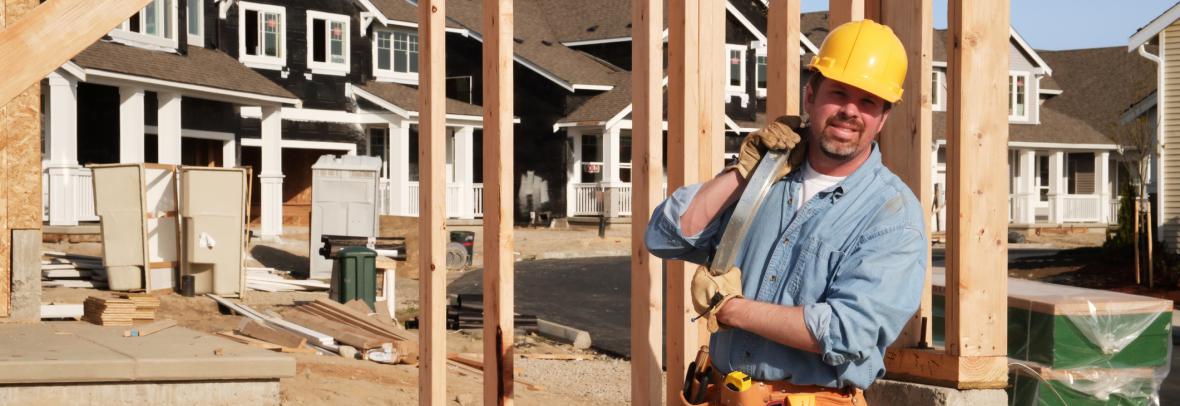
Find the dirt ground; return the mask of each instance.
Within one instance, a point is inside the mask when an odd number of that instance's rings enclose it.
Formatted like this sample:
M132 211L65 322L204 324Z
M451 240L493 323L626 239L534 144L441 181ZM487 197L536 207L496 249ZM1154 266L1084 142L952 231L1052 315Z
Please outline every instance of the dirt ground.
M523 405L592 405L629 403L629 363L531 334L518 331L514 350L518 357L514 363L517 380L514 393L516 403ZM356 404L418 405L418 370L416 366L379 364L366 361L345 359L333 354L323 355L296 354L296 376L280 381L282 403L293 405ZM231 330L238 324L241 317L225 313L213 300L205 297L186 297L173 293L159 295L162 303L157 319L169 318L177 321L179 325L208 333ZM267 266L282 270L307 270L307 241L288 236L281 241L255 244L248 259L248 266ZM482 376L470 370L450 366L447 375L447 400L452 405L482 405ZM326 292L271 292L249 291L239 300L260 311L272 311L282 314L298 302L327 296ZM397 284L398 317L403 320L417 314L418 284L409 270L399 268ZM480 331L449 331L446 338L448 352L478 359L483 350ZM56 287L43 289L43 303L81 303L87 296L116 297L118 293L104 290ZM535 241L560 241L583 236L583 232L564 230L540 237L533 235L542 231L534 230L518 233L518 241L532 240L522 251L535 255L533 250L553 249L557 243L539 243ZM101 245L97 243L45 243L44 249L90 255L101 255ZM570 361L535 359L548 355L577 355L588 359ZM616 236L609 240L584 242L580 246L602 245L609 248L622 240ZM450 280L458 278L463 272L450 272Z

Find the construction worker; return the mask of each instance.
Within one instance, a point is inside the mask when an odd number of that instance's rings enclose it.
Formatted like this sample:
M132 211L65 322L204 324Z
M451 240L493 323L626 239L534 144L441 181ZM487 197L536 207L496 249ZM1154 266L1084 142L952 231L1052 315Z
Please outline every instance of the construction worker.
M715 330L709 342L712 369L708 395L709 404L744 405L790 404L784 394L802 394L814 399L815 405L865 405L862 390L884 375L883 354L918 307L923 283L928 238L919 202L908 187L883 165L876 138L887 120L893 104L900 102L907 63L902 43L888 27L867 20L843 24L832 31L808 66L813 74L805 87L803 105L810 122L801 126L797 117L782 117L744 138L737 163L706 183L682 187L655 209L645 236L646 246L658 257L707 264L716 253L717 244L750 175L766 150L790 150L789 171L773 183L756 213L730 271L715 276L702 266L694 276L691 287L694 306ZM748 387L725 388L726 376L750 377Z

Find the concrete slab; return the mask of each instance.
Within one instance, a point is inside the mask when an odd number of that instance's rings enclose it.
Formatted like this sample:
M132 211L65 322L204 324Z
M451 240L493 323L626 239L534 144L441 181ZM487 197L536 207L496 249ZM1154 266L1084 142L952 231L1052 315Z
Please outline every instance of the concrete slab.
M198 405L281 405L280 382L276 379L267 381L228 381L194 382L144 383L139 382L56 385L21 385L0 387L0 405L57 405L88 406L137 404L146 405L169 405L173 404Z
M294 376L295 362L292 357L243 345L229 340L180 327L174 327L146 337L122 337L123 327L106 327L80 322L57 322L32 325L0 325L0 384L63 383L139 381L149 382L182 381L269 380Z
M871 405L941 406L1003 406L1008 405L1007 393L1003 389L985 390L962 390L880 379L876 381L865 393L866 401Z

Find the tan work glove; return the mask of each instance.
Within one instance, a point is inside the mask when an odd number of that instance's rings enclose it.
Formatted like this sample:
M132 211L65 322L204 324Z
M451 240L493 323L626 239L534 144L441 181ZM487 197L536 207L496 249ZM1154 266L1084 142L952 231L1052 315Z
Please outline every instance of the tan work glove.
M714 276L709 270L707 266L699 266L696 271L691 282L690 288L693 304L699 318L706 318L710 332L717 332L721 327L717 319L717 315L721 308L730 300L742 296L742 281L741 270L735 266L721 275Z
M769 150L790 150L800 143L801 138L797 131L801 126L802 122L798 116L780 116L765 127L746 136L740 146L737 159L736 169L743 179L747 179L757 166L763 155Z

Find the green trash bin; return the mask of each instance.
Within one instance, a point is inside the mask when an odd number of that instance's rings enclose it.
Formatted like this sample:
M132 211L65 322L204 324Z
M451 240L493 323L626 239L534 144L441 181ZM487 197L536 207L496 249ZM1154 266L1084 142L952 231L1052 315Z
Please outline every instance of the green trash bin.
M340 250L337 254L333 265L329 295L331 299L341 303L346 303L355 299L360 299L367 303L370 309L374 309L376 290L375 266L376 252L364 247L347 247Z

